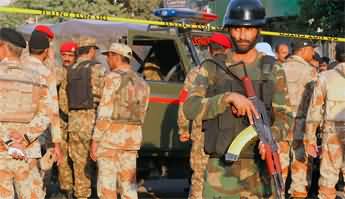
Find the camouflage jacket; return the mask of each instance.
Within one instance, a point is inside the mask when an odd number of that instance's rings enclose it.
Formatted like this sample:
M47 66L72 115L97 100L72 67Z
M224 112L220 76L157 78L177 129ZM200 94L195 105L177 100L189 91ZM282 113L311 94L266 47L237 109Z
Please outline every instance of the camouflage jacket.
M27 123L4 122L0 122L0 157L10 158L7 152L4 142L10 140L10 132L17 132L27 136L31 143L25 150L26 154L29 158L38 158L41 156L40 145L37 139L44 131L48 126L51 120L49 116L52 111L53 107L50 105L55 104L51 101L53 100L49 94L49 77L38 73L40 77L40 84L41 86L37 112L31 122ZM18 61L10 61L6 59L0 62L0 66L3 67L9 64L22 65L19 67L28 67L30 70L35 71L30 68L30 65L23 65Z
M115 93L120 89L122 80L121 76L120 71L115 70L107 74L105 78L105 85L103 90L103 94L101 100L98 110L95 129L93 136L93 140L99 143L100 147L111 149L132 150L139 150L142 140L142 126L137 124L133 124L124 122L119 122L113 119L114 104L118 100L122 100L115 97ZM135 94L141 93L145 96L145 113L148 107L150 89L146 82L142 79L144 87L141 91L135 91ZM132 110L128 110L129 113Z
M192 85L192 84L197 76L199 71L199 67L193 67L188 73L184 82L183 88L181 90L180 95L180 99L178 113L178 118L177 122L179 129L179 134L189 134L190 127L190 123L188 119L186 117L183 111L183 107L187 96L191 89Z
M59 107L60 119L60 123L61 127L63 130L67 128L68 116L68 110L69 112L68 105L68 100L66 92L67 84L67 72L66 68L62 67L61 66L57 72L57 81L58 97Z
M29 57L25 57L22 61L25 65L32 69L37 71L39 73L47 80L49 93L48 97L50 98L49 103L50 101L49 110L49 115L51 126L52 141L53 143L57 143L61 141L62 137L60 126L59 114L58 97L57 95L56 80L55 74L48 69L40 60L32 56L27 56Z
M343 125L345 121L345 87L342 85L345 85L345 62L337 65L334 69L327 71L321 73L318 80L317 80L313 95L310 103L310 107L308 111L306 122L306 142L312 144L316 144L316 130L319 126L323 127L325 133L330 132L334 132L336 131L335 127L337 122L339 122Z
M224 104L223 99L224 94L214 95L216 96L206 97L207 89L213 85L216 77L212 72L215 65L207 63L200 68L198 75L192 85L191 91L185 103L184 110L187 119L192 120L199 117L205 120L214 118L225 111L229 106L228 104ZM273 111L275 120L272 129L274 135L276 139L285 139L291 123L292 119L288 104L289 104L285 75L280 65L275 65L273 71L273 76L275 85L273 97ZM259 54L256 60L253 64L247 65L247 68L252 68L255 72L260 70L256 67L264 54ZM230 65L233 64L231 58L233 52L228 52L226 60L226 65ZM254 79L253 76L250 77Z
M315 68L313 67L303 59L296 55L294 55L287 59L287 60L282 66L285 73L287 82L289 99L290 99L291 109L294 119L294 123L291 127L291 133L293 133L293 137L296 140L303 140L303 136L305 131L305 120L309 105L313 90L314 85L318 74ZM290 140L292 137L290 136Z

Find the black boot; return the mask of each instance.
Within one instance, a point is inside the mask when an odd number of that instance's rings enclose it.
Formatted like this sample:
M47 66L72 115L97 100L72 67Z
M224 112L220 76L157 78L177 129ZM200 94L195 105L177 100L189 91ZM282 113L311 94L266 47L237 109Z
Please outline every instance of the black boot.
M74 199L73 195L73 191L71 190L67 191L65 191L65 195L66 199Z

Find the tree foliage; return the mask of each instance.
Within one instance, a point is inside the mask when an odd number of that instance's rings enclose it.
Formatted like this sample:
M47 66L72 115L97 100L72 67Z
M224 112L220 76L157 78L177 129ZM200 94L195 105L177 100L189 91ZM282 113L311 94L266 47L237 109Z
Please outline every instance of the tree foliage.
M345 37L345 1L341 0L300 0L300 13L296 21L297 26L299 30L307 31L305 33L320 34L325 35L340 36Z
M49 10L69 12L73 12L85 14L96 15L119 16L124 17L128 16L128 12L124 5L125 4L114 4L108 0L43 0L15 0L10 6L25 8L36 9L44 9ZM3 26L7 26L14 27L21 24L25 23L29 19L33 17L29 15L15 14L9 14L3 15L3 13L0 17L0 24ZM63 18L56 17L42 16L38 16L34 18L40 23L53 23L64 20Z
M145 19L155 19L155 18L152 13L153 13L154 9L159 8L162 2L161 0L126 0L128 1L124 1L125 5L125 6L128 10L128 12L131 16L140 18Z

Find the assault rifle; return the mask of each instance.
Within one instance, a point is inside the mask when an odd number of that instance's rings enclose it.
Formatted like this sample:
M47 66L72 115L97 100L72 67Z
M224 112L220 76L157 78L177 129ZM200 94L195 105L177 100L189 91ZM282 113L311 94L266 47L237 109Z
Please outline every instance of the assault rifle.
M215 64L219 67L227 74L241 81L243 85L247 97L251 100L260 116L259 120L254 116L254 124L249 126L240 133L231 144L228 149L227 153L225 155L225 159L228 161L234 161L238 160L242 147L249 141L254 137L258 136L263 145L266 151L265 158L266 165L269 175L273 178L276 192L276 198L280 199L282 198L281 194L285 191L283 179L281 173L281 166L279 157L278 152L278 146L273 137L270 126L271 126L270 118L268 116L266 108L264 104L256 95L253 85L252 81L249 77L245 65L242 61L238 63L225 68L222 64ZM244 77L238 77L230 71L230 67L231 68L242 64L244 72Z

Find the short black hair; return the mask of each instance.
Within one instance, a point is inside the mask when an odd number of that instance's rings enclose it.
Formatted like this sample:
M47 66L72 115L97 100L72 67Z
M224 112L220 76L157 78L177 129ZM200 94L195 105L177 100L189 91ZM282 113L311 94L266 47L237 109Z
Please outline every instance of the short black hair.
M77 53L78 56L85 54L88 54L91 48L96 48L93 46L86 46L78 48Z
M325 57L325 56L321 58L321 63L324 63L329 64L330 60L330 58L329 57Z
M275 52L278 52L280 47L280 46L285 45L289 47L290 46L286 43L278 43L275 47Z
M41 55L43 53L45 53L43 52L47 49L37 49L29 48L29 53L33 55Z

